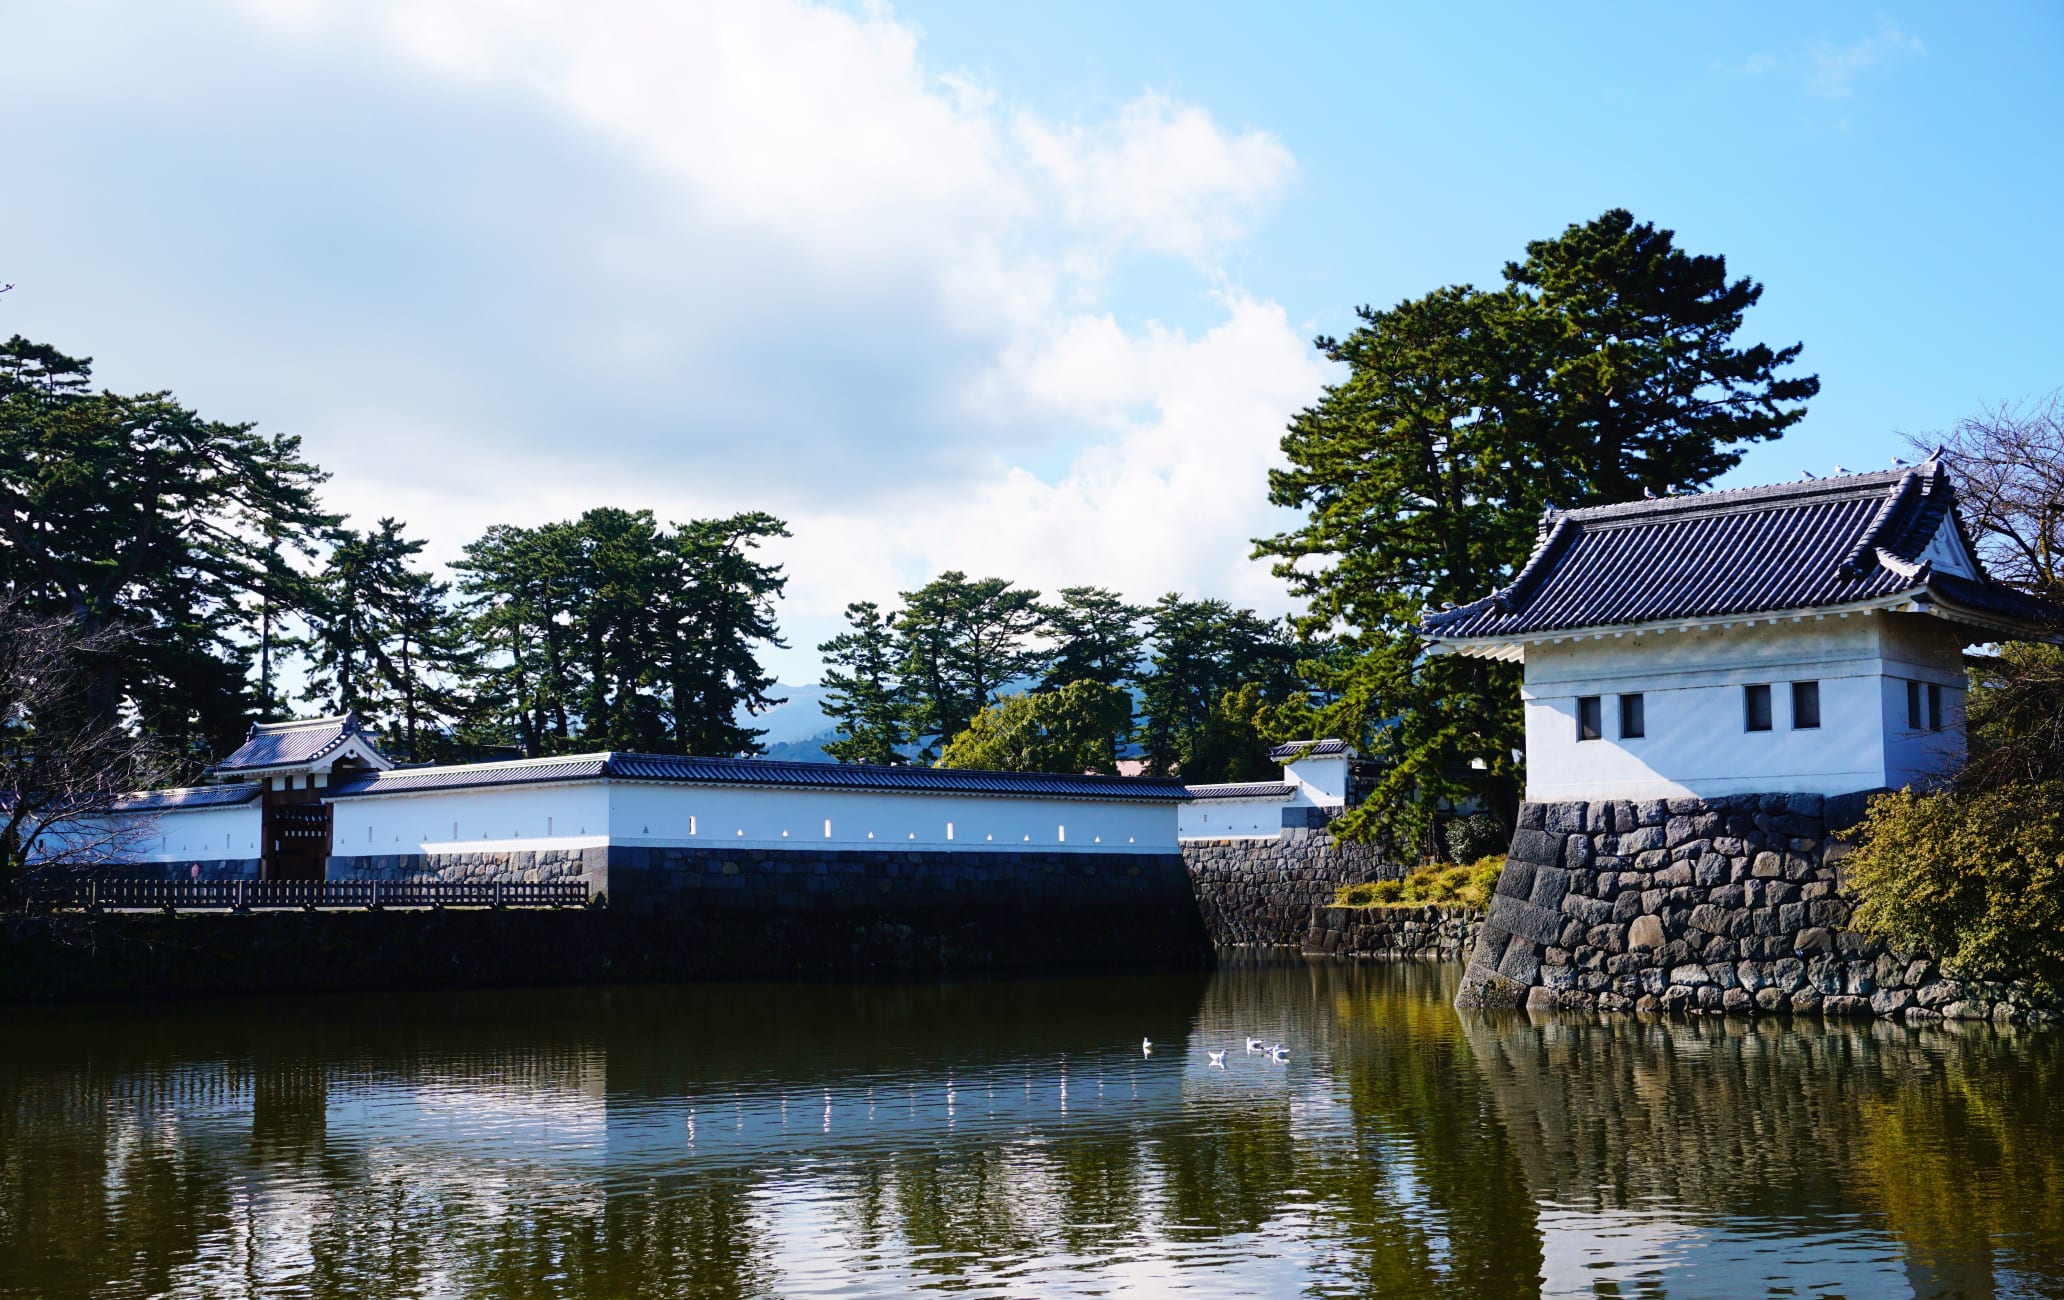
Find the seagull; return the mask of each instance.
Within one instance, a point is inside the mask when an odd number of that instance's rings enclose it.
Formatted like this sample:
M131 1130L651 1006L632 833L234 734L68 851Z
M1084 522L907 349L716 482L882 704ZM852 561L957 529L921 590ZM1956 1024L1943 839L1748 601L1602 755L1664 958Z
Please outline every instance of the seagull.
M1278 1043L1271 1049L1270 1054L1275 1061L1287 1061L1290 1055L1289 1050L1285 1045Z
M1656 494L1651 487L1644 486L1643 491L1643 495L1644 499L1652 500L1656 498Z
M1207 1052L1209 1066L1224 1069L1225 1065L1225 1050Z
M1245 1042L1246 1050L1251 1053L1265 1051L1265 1045L1263 1040L1249 1036Z
M1814 480L1818 477L1808 470L1801 470L1800 472L1802 481L1810 480Z
M1845 475L1848 471L1842 466L1838 464L1834 466L1834 474L1837 476Z
M1904 458L1896 455L1891 457L1891 464L1895 467L1905 467L1910 463Z
M1153 1045L1150 1039L1142 1037L1142 1050L1143 1056L1150 1056L1153 1049Z

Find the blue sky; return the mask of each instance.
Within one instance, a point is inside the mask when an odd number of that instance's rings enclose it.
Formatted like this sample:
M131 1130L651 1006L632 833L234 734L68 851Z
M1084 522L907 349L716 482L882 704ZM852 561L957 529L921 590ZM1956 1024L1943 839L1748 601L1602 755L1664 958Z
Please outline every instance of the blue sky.
M0 218L0 325L93 356L111 386L172 389L208 414L302 434L357 522L398 514L447 558L490 521L540 522L595 504L649 505L668 518L766 507L791 520L788 680L806 680L841 608L957 567L1046 587L1097 581L1146 600L1171 587L1280 610L1285 600L1245 542L1282 524L1263 497L1281 423L1328 378L1309 337L1350 328L1353 312L1459 281L1491 283L1528 240L1621 205L1767 285L1745 334L1777 344L1800 340L1824 391L1793 435L1750 453L1739 482L1885 464L1911 433L2063 384L2064 10L2043 6L1204 6L567 3L0 2L11 166Z

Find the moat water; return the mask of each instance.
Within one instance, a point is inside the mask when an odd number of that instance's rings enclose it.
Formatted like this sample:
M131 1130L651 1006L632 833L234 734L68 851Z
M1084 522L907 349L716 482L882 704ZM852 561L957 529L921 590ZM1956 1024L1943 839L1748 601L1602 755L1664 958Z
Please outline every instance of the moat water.
M1456 1012L1453 967L1330 963L1237 967L1203 975L887 986L712 985L0 1011L0 1295L25 1296L969 1296L2064 1296L2064 1034L1971 1027L1608 1020ZM1243 1050L1249 1034L1289 1048L1285 1061Z

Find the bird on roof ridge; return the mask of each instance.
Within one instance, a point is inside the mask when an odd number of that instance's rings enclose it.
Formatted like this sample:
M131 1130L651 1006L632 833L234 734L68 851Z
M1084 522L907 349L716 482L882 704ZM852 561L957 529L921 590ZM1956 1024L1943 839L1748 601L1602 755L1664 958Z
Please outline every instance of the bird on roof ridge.
M1802 469L1800 473L1802 481L1816 480L1818 478L1811 471Z
M1835 476L1841 476L1848 473L1844 466L1838 464L1833 467L1833 472Z
M1650 500L1656 499L1656 495L1652 488L1644 485L1643 492L1643 499Z

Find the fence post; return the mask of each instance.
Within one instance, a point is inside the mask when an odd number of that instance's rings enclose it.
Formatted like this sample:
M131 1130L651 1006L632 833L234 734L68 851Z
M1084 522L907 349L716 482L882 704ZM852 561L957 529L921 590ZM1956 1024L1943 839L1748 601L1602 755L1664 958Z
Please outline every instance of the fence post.
M380 887L379 882L376 878L370 884L370 891L368 905L368 910L380 910Z
M501 910L503 906L503 886L501 881L495 881L493 887L493 901L492 905L495 910Z
M88 882L88 911L97 913L100 909L99 894L99 881L95 879Z

